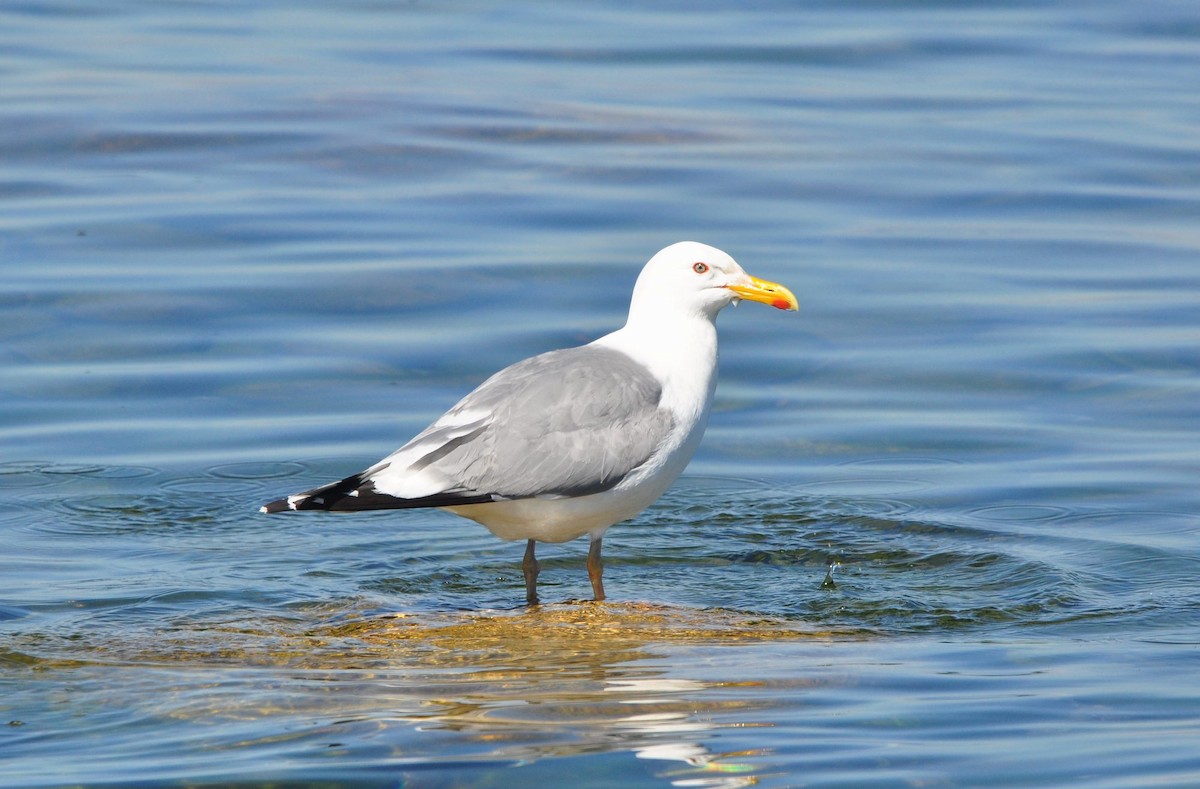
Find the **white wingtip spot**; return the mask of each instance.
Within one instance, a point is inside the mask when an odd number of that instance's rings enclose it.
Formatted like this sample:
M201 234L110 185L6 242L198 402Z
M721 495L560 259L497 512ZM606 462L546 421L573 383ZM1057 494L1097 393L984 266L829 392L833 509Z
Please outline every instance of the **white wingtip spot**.
M266 506L263 506L258 510L262 513L268 513L268 510Z

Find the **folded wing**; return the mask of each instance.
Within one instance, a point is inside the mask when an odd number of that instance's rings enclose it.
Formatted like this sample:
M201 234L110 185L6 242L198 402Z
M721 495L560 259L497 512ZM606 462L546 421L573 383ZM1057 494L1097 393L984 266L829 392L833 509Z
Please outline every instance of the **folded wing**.
M363 472L327 486L272 502L263 508L267 512L295 509L353 510L453 506L521 498L582 496L611 489L650 459L672 431L671 413L660 406L661 384L649 371L619 351L591 345L546 353L518 363L494 375L406 445Z

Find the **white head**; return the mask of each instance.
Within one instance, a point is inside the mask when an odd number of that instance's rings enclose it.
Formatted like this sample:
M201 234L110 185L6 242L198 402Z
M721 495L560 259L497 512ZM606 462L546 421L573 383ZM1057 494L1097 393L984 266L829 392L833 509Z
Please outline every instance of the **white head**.
M797 300L787 287L748 275L733 258L723 251L701 243L686 241L670 245L653 256L644 267L635 285L630 311L630 321L637 316L681 311L690 317L701 317L712 322L721 309L742 299L763 302L784 310L798 310Z

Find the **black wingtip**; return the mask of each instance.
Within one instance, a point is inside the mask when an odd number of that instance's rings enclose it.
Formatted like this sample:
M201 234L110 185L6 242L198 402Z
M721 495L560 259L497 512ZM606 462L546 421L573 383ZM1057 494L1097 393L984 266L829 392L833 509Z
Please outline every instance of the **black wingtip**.
M355 475L339 482L320 488L272 501L260 507L260 512L268 514L294 510L359 511L393 509L431 508L495 502L503 497L488 494L465 493L444 493L410 499L400 498L378 492L369 483L364 485L361 476Z
M283 498L268 503L260 507L260 512L270 514L290 510L291 507L287 498Z
M359 511L393 509L431 508L489 503L504 499L501 495L468 491L446 492L414 498L401 498L382 493L375 489L373 484L360 473L336 482L301 493L271 501L260 508L260 512L268 514L294 510Z
M324 510L337 509L340 501L352 495L356 488L362 484L362 476L357 474L334 483L294 495L272 501L260 507L260 512L269 514L293 510Z

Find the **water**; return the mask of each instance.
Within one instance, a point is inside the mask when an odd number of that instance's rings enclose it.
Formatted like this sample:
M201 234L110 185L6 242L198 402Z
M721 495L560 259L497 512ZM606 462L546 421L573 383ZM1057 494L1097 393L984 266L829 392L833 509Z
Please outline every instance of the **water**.
M959 3L691 4L636 11L621 4L9 4L0 13L0 726L2 786L742 786L1127 786L1200 784L1200 585L1200 11L1184 3ZM520 548L442 512L268 518L255 513L262 501L352 472L395 448L488 374L520 357L594 338L621 323L635 272L657 248L686 237L713 243L801 297L799 317L748 304L722 315L722 385L701 453L661 503L606 538L608 604L586 604L585 543L543 547L542 608L521 604Z

